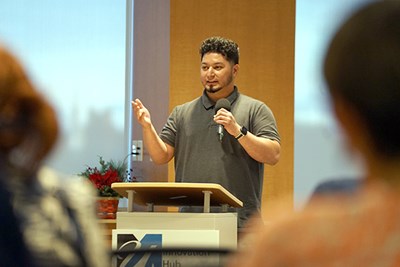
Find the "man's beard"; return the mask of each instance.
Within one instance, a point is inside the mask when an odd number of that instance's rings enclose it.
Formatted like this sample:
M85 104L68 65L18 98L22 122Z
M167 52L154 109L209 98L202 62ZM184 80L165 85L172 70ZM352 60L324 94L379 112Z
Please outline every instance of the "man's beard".
M217 87L213 87L212 85L207 88L207 87L204 88L208 93L213 94L218 92L231 83L233 79L233 75L231 74L226 83L224 87L224 85L217 85Z
M217 87L209 86L211 87L206 88L208 87L205 87L206 92L213 94L216 93L222 89L222 87Z

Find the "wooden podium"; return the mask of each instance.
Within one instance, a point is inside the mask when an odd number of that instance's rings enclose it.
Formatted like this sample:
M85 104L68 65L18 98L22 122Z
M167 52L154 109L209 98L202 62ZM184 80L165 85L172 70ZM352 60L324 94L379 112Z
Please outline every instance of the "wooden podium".
M212 183L171 183L149 182L137 182L133 183L113 183L111 187L121 195L128 198L128 212L133 212L134 202L141 205L154 206L152 205L169 206L203 206L203 212L210 212L210 206L220 206L225 210L228 206L235 207L242 207L243 203L223 187L221 185Z
M111 187L121 195L128 198L127 212L117 212L116 227L112 234L112 247L114 251L133 250L139 248L144 249L183 248L192 249L198 248L205 249L225 249L234 250L237 246L237 213L228 212L228 207L241 208L243 203L219 184L205 183L172 183L136 182L132 183L113 183ZM150 255L136 254L129 258L121 259L115 259L114 266L144 266L148 264L156 266L168 266L172 264L176 266L188 266L184 260L192 263L193 259L184 259L179 255L160 253ZM154 212L154 206L203 206L203 212L195 213L171 212ZM147 212L134 210L134 204L147 206ZM221 206L221 213L210 213L210 206ZM201 261L207 259L207 255L196 255L202 256Z

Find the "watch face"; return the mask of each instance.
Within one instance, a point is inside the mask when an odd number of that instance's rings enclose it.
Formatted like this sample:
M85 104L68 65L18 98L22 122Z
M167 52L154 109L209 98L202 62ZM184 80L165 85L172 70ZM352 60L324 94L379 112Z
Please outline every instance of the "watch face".
M248 129L244 127L244 126L242 126L241 131L243 135L246 135L248 130L246 130Z

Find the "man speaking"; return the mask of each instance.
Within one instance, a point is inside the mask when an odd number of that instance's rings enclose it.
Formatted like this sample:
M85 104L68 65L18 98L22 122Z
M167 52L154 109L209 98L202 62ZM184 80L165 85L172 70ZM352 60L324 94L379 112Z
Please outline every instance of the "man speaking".
M200 48L200 77L204 90L201 96L189 102L179 105L174 108L160 134L157 133L151 121L150 113L139 99L132 101L135 117L142 127L144 144L155 164L166 164L174 157L176 182L211 183L220 184L243 202L244 206L238 210L238 228L243 227L248 219L259 213L261 204L264 164L274 165L279 161L280 153L280 139L273 113L267 105L260 101L239 93L238 89L235 85L235 80L239 70L239 48L235 42L221 37L212 37L203 41Z

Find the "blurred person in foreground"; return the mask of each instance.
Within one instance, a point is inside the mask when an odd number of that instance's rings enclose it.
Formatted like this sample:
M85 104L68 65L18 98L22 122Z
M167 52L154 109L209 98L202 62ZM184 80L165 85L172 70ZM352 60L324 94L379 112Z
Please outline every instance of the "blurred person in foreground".
M8 257L12 255L19 255L15 262L9 266L47 266L51 267L64 266L109 266L111 261L102 237L98 223L95 216L94 197L96 193L89 183L76 177L64 177L47 168L43 167L43 161L56 143L59 131L56 115L53 109L34 87L21 64L9 51L0 45L0 180L2 197L7 196L8 201L0 203L2 210L8 210L11 214L2 214L2 220L13 221L16 227L5 229L7 224L2 223L1 232L14 231L16 242L10 240L9 244L14 250L7 249L7 253L2 246L0 256ZM5 262L0 258L2 267ZM2 234L2 239L8 238ZM15 265L18 261L21 265Z
M280 217L267 227L259 227L252 238L252 244L232 257L229 266L400 266L400 100L400 1L381 1L368 4L352 15L341 27L335 35L328 48L324 64L324 74L326 79L334 113L346 137L346 144L350 152L360 154L364 162L366 174L359 190L350 196L321 198L297 213Z
M239 71L239 46L231 40L216 36L205 39L202 43L199 50L200 58L200 80L202 84L202 95L195 99L174 108L160 134L158 135L151 121L150 113L139 99L132 101L135 116L142 128L145 145L153 161L158 164L166 164L174 157L175 182L210 183L216 183L221 185L243 202L243 208L238 210L238 228L244 227L248 219L260 212L264 168L264 164L274 165L279 161L280 153L280 138L272 111L265 103L240 93L235 81ZM201 212L203 208L195 207L181 207L182 212ZM213 207L210 212L218 212L217 207ZM221 134L217 134L221 128Z

